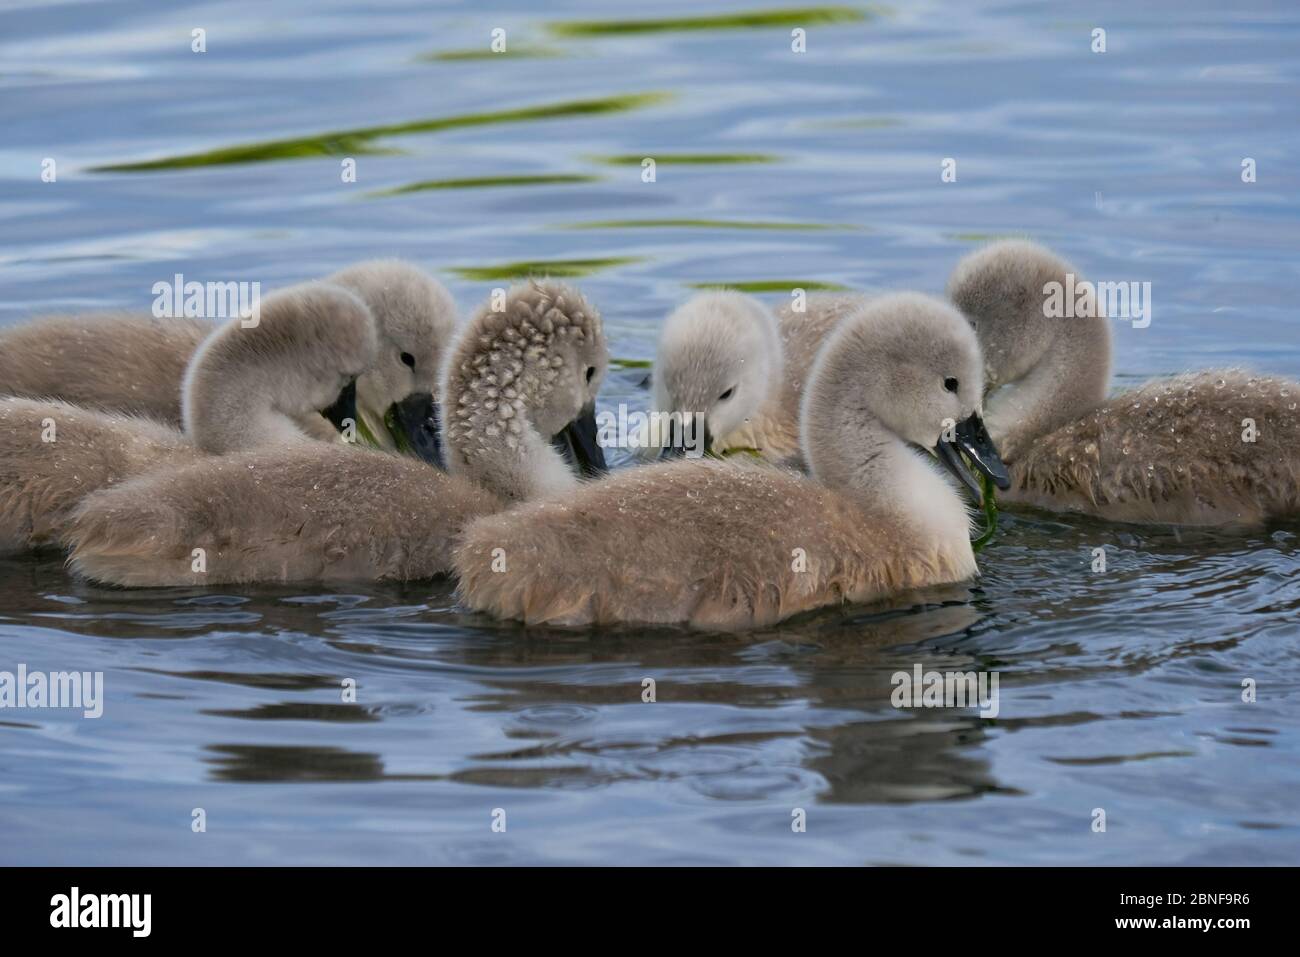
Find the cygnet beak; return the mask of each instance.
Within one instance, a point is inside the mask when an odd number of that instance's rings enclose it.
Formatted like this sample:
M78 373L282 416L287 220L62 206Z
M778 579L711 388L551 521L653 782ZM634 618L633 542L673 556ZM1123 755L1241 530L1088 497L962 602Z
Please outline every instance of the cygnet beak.
M949 442L941 438L934 451L940 460L971 492L978 503L983 504L983 497L980 483L962 458L963 454L977 470L989 478L997 488L1004 490L1009 488L1011 484L1008 472L979 414L975 413L956 427L955 441Z
M384 417L385 424L399 451L413 455L441 469L445 468L439 424L438 405L430 392L417 392L390 406Z
M661 454L661 459L668 459L685 457L692 453L691 457L699 457L709 452L713 443L713 438L707 422L703 417L684 412L681 418L675 417L670 420L668 442ZM696 441L691 443L693 437Z
M551 444L560 451L569 465L585 477L594 477L606 473L608 469L602 450L597 440L598 430L594 413L594 402L588 405L552 439Z

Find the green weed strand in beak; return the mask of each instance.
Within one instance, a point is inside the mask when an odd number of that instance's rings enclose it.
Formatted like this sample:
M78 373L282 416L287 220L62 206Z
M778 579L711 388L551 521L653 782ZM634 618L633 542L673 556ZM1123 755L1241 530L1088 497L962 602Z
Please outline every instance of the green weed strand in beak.
M365 421L364 416L358 413L356 420L356 426L357 434L364 443L372 447L380 448L380 443L378 442Z
M975 553L979 553L994 537L997 525L997 509L995 497L995 488L990 478L981 472L980 476L983 503L982 510L986 525L985 531L971 542L972 548Z
M390 406L384 416L384 424L395 443L399 453L406 454L414 454L415 450L406 432L397 421L396 406Z

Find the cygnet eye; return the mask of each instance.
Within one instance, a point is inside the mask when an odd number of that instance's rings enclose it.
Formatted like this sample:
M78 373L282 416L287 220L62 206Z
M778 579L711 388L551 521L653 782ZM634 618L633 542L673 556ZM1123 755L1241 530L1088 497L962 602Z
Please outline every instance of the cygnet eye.
M718 397L718 401L726 401L733 395L735 391L735 386L729 388Z
M595 371L594 367L588 367L586 371L586 380L589 384L593 380Z
M954 377L947 377L944 381L944 387L948 392L957 393L959 386L959 381Z
M410 368L414 369L415 365L415 360L414 356L404 351L400 356L401 361Z

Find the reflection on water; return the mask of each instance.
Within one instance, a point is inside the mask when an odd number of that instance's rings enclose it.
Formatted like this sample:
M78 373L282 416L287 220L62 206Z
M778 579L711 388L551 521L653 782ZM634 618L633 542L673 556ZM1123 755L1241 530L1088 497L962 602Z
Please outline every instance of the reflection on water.
M603 312L618 362L601 401L640 407L659 319L692 290L724 283L778 299L792 288L940 288L957 256L993 236L1027 235L1057 246L1098 278L1152 280L1155 314L1148 330L1116 329L1119 381L1218 362L1300 373L1293 300L1298 276L1294 101L1300 16L1184 4L1175 23L1119 2L1095 11L1112 44L1104 58L1088 51L1089 26L1056 20L1046 9L980 4L818 8L763 21L756 5L719 1L709 8L672 3L618 24L603 4L573 2L544 15L517 1L438 12L395 3L312 5L311 16L270 21L257 5L31 7L0 11L6 141L0 152L0 322L55 308L145 307L153 281L177 271L289 283L371 255L403 255L439 271L468 310L497 283L540 272L576 277ZM69 579L58 555L0 561L0 669L103 670L107 703L97 722L55 710L0 711L0 863L1277 863L1296 859L1300 662L1300 525L1231 533L1144 529L1021 511L1004 517L979 581L816 614L747 635L622 628L600 632L526 629L458 611L449 583L118 591ZM922 671L998 673L999 710L894 708L895 674ZM200 12L212 51L199 60L186 40ZM1247 148L1267 173L1247 188L1237 174ZM511 56L485 54L491 28L505 25ZM339 158L358 157L356 184L340 182ZM958 183L940 184L939 162L958 158ZM807 54L790 55L792 27L807 28ZM45 156L59 159L58 183L39 182ZM490 831L494 808L508 814L506 835ZM793 809L807 811L807 833L791 831ZM656 180L642 182L644 157L657 158ZM1094 808L1106 810L1107 832L1092 832ZM200 806L209 830L190 830Z
M826 611L748 636L625 628L598 634L501 625L456 611L447 584L372 587L336 594L297 586L218 594L101 590L67 579L57 560L5 562L0 603L6 650L35 666L105 670L108 706L97 724L28 711L36 720L3 727L7 815L33 833L101 809L105 793L136 808L126 822L70 853L38 840L31 849L43 859L168 859L183 839L191 807L227 806L237 836L187 849L215 862L239 859L251 841L315 861L338 859L285 838L302 813L326 831L367 832L385 861L476 860L491 808L504 807L521 840L502 860L788 861L872 863L1284 859L1294 848L1294 762L1265 749L1295 750L1295 621L1300 613L1296 532L1282 528L1243 536L1150 532L1024 514L1007 518L980 583L935 589L879 606ZM899 711L890 705L895 672L997 671L1001 677L999 716L982 719L974 708ZM789 814L797 806L809 810L810 831L789 844ZM1087 571L1095 542L1108 549L1111 572L1101 577ZM1093 807L1107 808L1111 827L1104 839L1087 830ZM1241 675L1260 679L1260 702L1239 702ZM654 679L655 703L643 702L644 679ZM355 680L356 703L344 702L342 685Z

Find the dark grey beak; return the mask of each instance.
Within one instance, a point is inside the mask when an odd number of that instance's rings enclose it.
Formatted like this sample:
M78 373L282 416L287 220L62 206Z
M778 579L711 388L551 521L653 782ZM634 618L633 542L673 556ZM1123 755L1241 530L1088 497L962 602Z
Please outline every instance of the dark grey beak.
M356 381L355 376L343 389L332 405L325 409L321 410L320 414L330 421L339 432L343 432L345 426L343 422L347 419L351 419L354 424L358 421L358 414L356 400Z
M698 449L700 455L706 454L712 446L712 436L706 421L703 428L703 441L702 448L694 445L688 448L683 423L677 418L670 419L668 443L661 454L660 459L671 459L685 457L687 452Z
M982 489L980 483L962 458L963 453L975 468L990 479L1000 489L1008 489L1011 483L1008 473L979 415L974 414L958 425L955 431L955 442L949 442L941 439L934 451L943 463L971 492L978 503L983 503Z
M429 392L410 394L400 402L391 406L385 416L385 423L399 450L413 455L439 468L445 468L439 424L437 403Z
M552 439L552 445L560 451L569 465L585 477L594 477L606 473L608 469L602 450L597 440L598 430L594 413L594 403L585 407L574 420Z

